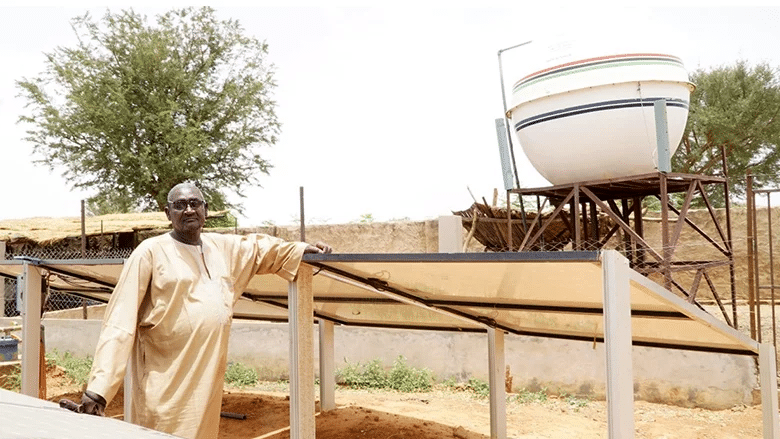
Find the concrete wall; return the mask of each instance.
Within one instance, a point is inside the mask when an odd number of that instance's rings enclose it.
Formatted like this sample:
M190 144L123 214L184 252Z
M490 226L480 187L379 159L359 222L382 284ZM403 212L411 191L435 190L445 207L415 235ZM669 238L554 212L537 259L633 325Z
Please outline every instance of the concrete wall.
M636 399L684 406L722 409L741 404L755 404L759 403L757 369L754 358L741 356L637 347L633 349L634 385ZM348 364L365 363L378 359L389 368L401 354L412 367L430 369L438 380L453 379L463 382L473 377L488 380L487 334L346 327L336 326L334 331L336 368L341 368ZM549 393L564 393L603 399L605 394L605 356L603 344L524 337L508 334L505 338L506 362L510 369L514 391L547 389ZM287 324L234 321L229 346L229 361L238 362L255 368L262 379L275 380L288 378L289 347L288 328ZM94 352L101 325L101 320L56 319L46 318L43 322L45 327L47 351L70 352L78 356L92 356ZM315 347L315 368L318 355Z

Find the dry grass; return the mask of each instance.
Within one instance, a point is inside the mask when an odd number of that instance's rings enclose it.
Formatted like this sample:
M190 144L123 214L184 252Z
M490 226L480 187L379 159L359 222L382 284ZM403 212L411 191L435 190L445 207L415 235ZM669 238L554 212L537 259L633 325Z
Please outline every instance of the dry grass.
M43 217L34 218L5 220L0 221L0 241L7 241L11 242L22 239L33 241L42 245L51 245L67 237L81 235L81 217L65 217L61 218ZM138 229L165 228L169 226L170 222L162 211L153 213L115 214L87 217L85 221L85 230L87 235L91 235L103 233L131 232Z

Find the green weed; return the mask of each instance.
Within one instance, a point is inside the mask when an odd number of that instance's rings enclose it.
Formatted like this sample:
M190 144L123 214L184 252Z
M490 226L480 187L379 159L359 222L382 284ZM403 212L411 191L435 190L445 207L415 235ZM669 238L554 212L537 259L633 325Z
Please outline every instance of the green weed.
M490 386L488 382L475 378L470 378L466 384L466 390L472 392L476 397L484 399L489 397L490 393Z
M224 378L224 381L230 386L243 388L244 387L250 387L255 386L258 382L258 376L255 370L240 363L231 362L227 366Z
M439 385L445 389L452 391L458 390L460 389L460 385L457 380L453 377L451 377L442 381Z
M390 389L405 392L417 392L431 390L433 383L433 373L427 369L417 369L409 366L403 356L399 356L394 362L393 367L388 371L383 367L381 362L377 359L370 361L367 365L355 364L348 364L337 372L339 382L347 386L360 389Z
M584 398L579 398L574 395L569 395L565 393L560 395L560 399L566 402L568 406L572 408L576 412L588 405L590 399Z
M389 375L389 384L392 389L402 392L423 392L432 389L433 378L432 373L429 369L416 369L409 366L406 362L405 357L399 356L395 361L392 369Z
M337 371L337 376L340 378L339 381L347 386L360 389L372 388L375 389L383 389L389 387L387 374L379 360L375 359L364 365L358 364L347 364L344 368Z
M11 391L16 392L21 392L21 368L18 364L14 366L9 368L8 372L4 375L0 375L0 382L2 385L0 388Z
M525 389L523 389L512 398L515 401L521 404L540 403L545 403L548 399L547 388L543 388L537 392L531 392Z
M61 354L55 349L46 354L46 359L50 364L61 367L71 382L80 386L86 385L89 379L93 361L91 357L78 357L69 352Z

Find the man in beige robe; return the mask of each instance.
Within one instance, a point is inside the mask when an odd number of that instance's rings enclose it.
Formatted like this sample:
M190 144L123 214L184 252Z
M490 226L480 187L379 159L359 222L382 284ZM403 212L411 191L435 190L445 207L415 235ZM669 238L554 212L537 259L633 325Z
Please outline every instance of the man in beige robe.
M243 236L201 233L207 208L200 190L192 184L179 184L170 191L165 211L173 226L173 232L143 241L127 260L108 305L95 355L90 379L78 411L100 415L115 395L123 379L128 358L132 359L133 422L146 427L188 438L217 438L222 392L233 307L254 274L276 274L291 282L295 276L303 253L331 253L331 248L322 242L313 246L305 243L291 242L260 234Z

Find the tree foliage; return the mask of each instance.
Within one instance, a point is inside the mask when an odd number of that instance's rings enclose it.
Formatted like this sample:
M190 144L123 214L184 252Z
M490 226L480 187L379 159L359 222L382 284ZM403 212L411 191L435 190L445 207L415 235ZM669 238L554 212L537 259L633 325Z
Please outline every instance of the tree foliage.
M225 190L230 190L242 196L242 188L257 183L257 172L268 173L270 164L260 156L259 149L276 143L279 127L271 94L274 85L272 66L266 61L268 46L245 34L236 20L218 20L212 8L171 10L157 18L154 24L132 10L106 14L98 22L88 14L73 19L71 23L78 40L76 47L58 47L46 56L46 68L38 77L17 81L21 96L26 98L29 113L20 117L20 121L29 124L26 140L31 141L39 162L53 168L64 167L63 175L73 187L97 190L89 206L102 211L134 209L151 210L163 208L168 189L178 183L189 180L199 185L211 207L217 209L228 207Z
M780 180L780 119L780 74L765 63L752 67L742 60L734 65L715 68L708 71L698 70L692 73L691 80L697 86L691 97L689 117L682 141L673 159L673 169L678 172L707 175L724 176L721 151L725 151L731 199L743 196L745 192L747 170L751 168L757 185L777 185ZM708 194L716 205L722 206L724 202L722 189L709 188L713 191Z

